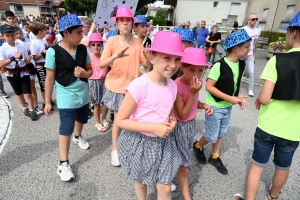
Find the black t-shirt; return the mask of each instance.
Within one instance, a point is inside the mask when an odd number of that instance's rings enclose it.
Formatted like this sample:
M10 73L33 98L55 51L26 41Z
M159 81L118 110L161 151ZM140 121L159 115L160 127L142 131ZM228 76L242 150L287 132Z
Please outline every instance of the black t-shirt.
M212 33L214 32L210 32L209 35L209 39L208 40L212 41L216 41L221 40L221 34L222 33L218 32L214 34ZM206 43L205 47L209 48L210 47L210 43L206 42ZM216 43L212 45L214 46L212 47L215 47Z

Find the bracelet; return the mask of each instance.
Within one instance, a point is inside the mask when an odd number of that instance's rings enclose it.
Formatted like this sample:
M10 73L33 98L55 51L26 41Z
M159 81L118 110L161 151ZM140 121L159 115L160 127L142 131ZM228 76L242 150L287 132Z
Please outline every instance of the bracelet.
M46 55L47 54L42 51L40 54L43 56L44 59Z

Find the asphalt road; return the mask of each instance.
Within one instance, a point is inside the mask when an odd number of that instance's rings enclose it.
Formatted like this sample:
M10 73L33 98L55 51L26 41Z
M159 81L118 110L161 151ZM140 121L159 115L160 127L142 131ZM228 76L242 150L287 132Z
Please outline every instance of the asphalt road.
M123 169L114 167L110 163L111 139L111 129L105 133L98 132L94 126L95 122L94 118L90 119L88 124L84 126L83 135L91 144L91 150L82 150L72 143L70 150L70 163L74 171L76 178L74 182L61 182L56 173L58 161L58 138L59 116L56 108L52 116L41 116L39 120L34 122L22 114L21 109L16 100L6 78L4 78L5 89L11 96L9 100L13 110L11 134L0 155L0 199L6 200L15 199L76 199L129 200L136 200L133 181L128 179ZM246 175L249 167L253 146L253 140L258 114L254 106L254 98L248 98L248 106L242 112L237 105L233 107L230 126L221 148L221 157L229 172L229 175L222 175L210 164L203 165L197 164L194 156L189 176L190 188L194 200L230 200L236 192L245 194ZM300 162L300 155L298 150L295 155L288 182L283 189L281 199L286 200L300 200L299 170ZM257 196L257 200L264 200L271 183L274 166L271 158L263 174ZM260 50L256 65L256 82L259 82L259 76L266 62L264 50ZM197 115L197 140L204 132L204 112L200 110ZM156 192L155 187L149 187L147 199L152 200L156 199ZM172 199L183 200L179 188L172 195ZM242 93L247 94L247 83L242 83ZM205 152L208 158L211 151L211 145L207 145ZM206 91L202 89L200 95L200 100L204 100ZM261 87L255 86L254 94L259 94Z

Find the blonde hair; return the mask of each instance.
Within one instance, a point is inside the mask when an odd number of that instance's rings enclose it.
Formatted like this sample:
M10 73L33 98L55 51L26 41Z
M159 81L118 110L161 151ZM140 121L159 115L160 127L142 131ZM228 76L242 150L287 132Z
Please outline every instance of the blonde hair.
M92 25L92 21L88 18L83 17L79 19L81 20L80 21L85 24L91 26Z

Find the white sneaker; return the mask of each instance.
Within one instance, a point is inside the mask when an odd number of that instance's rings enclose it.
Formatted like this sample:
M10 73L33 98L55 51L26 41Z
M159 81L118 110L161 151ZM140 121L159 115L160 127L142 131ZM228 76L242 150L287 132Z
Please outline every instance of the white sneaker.
M75 177L70 166L67 162L63 162L63 163L58 165L57 172L57 173L60 177L61 181L70 181L75 178Z
M34 109L35 111L38 115L42 115L44 112L38 107L37 107Z
M78 144L80 148L86 150L90 148L90 144L81 136L78 137L78 139L74 137L72 137L72 141L76 144Z
M177 191L175 190L177 189L175 184L171 182L171 192Z
M117 167L120 166L120 162L119 162L117 150L113 151L111 153L111 163L112 165Z
M249 96L252 97L254 96L253 90L249 90L248 93Z

